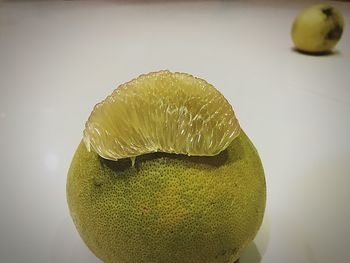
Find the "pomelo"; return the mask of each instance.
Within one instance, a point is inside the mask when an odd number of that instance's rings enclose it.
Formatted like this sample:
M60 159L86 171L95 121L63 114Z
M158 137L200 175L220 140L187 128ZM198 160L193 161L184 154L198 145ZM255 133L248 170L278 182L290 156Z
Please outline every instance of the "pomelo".
M84 132L84 137L75 154L68 173L67 184L67 198L70 212L80 236L97 257L108 263L231 263L238 258L244 249L254 238L262 222L266 199L266 190L263 168L257 151L239 125L231 106L221 93L205 81L185 73L173 73L166 70L143 75L120 86L102 102L96 105L87 122Z
M72 218L81 237L94 254L106 263L231 263L238 258L244 249L254 238L262 222L265 206L266 192L263 168L256 150L242 130L240 134L228 148L215 157L191 157L184 155L157 153L138 156L134 168L129 159L121 159L116 162L103 159L93 152L88 152L84 144L80 144L75 154L68 174L67 187L67 198Z

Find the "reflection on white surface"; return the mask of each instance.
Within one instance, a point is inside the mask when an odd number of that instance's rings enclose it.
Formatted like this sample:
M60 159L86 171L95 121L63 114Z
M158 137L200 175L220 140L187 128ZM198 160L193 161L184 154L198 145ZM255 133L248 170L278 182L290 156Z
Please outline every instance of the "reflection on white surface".
M71 219L72 218L66 218L62 219L58 225L50 246L50 262L55 263L96 263L102 262L95 257L93 255L82 241L79 236L75 234L76 231Z
M257 249L258 250L261 257L262 259L266 253L269 246L270 240L270 231L271 233L270 218L269 207L267 207L267 209L265 211L264 219L257 235L254 242ZM245 254L249 254L249 251L245 253ZM249 257L249 255L246 256Z
M350 73L350 26L345 26L345 31L334 55L324 57L308 56L294 52L289 34L292 21L299 10L314 1L220 1L136 1L7 1L1 3L0 12L0 176L0 262L12 263L25 262L99 262L81 241L69 217L65 196L66 175L74 152L81 138L85 122L93 106L107 96L117 85L144 73L161 69L187 72L205 79L216 86L232 104L243 128L251 138L260 153L265 169L268 190L267 213L263 226L256 239L242 259L242 263L272 262L295 263L311 263L348 262L350 257L350 205L349 177L350 165ZM350 22L350 4L332 1L343 13L346 21Z
M59 158L56 154L52 152L48 152L45 156L45 165L48 171L51 172L56 171L59 165Z

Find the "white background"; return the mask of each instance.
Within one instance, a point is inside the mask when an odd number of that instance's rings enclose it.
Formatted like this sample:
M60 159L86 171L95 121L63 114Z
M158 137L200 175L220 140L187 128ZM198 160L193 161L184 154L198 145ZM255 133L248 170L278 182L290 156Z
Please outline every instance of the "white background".
M32 262L51 262L60 263L99 262L81 241L69 216L65 196L66 174L75 149L81 138L84 125L93 106L108 95L118 85L140 74L161 69L188 72L205 79L216 86L233 105L242 126L255 144L260 153L265 168L268 192L267 209L263 225L255 241L241 258L241 263L275 262L294 263L315 262L334 263L349 262L350 254L350 178L350 3L331 2L344 13L347 24L344 34L334 54L327 56L308 56L293 52L290 36L291 25L297 11L313 2L253 1L124 1L82 1L16 1L0 3L0 260L5 263Z

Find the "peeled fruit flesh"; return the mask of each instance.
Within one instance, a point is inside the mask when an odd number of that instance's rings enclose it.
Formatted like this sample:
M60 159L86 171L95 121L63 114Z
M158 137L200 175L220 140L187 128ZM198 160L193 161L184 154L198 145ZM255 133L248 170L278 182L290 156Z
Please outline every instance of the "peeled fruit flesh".
M307 8L300 12L295 19L292 28L291 34L295 47L300 51L312 53L322 53L331 51L339 41L342 35L344 27L344 19L341 13L335 8L327 4L318 4Z
M226 148L239 133L240 127L231 106L221 93L210 84L203 80L184 73L173 73L166 70L142 75L131 81L121 85L109 96L102 102L96 105L87 122L84 132L84 140L88 148L92 149L105 159L116 160L129 157L133 157L152 152L162 152L202 156L211 156L217 154Z
M72 218L81 237L94 254L105 263L234 263L254 238L262 222L265 207L266 191L263 168L256 149L243 131L239 135L224 151L215 156L192 156L163 153L154 153L138 156L134 168L129 158L113 161L103 159L93 151L89 152L83 142L79 145L70 167L67 180L67 199Z

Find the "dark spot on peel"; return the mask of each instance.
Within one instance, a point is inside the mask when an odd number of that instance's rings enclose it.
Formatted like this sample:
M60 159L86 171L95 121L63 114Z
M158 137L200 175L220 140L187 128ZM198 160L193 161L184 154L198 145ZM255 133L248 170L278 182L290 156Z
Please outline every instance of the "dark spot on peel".
M336 40L340 39L341 36L343 31L340 25L338 24L336 24L334 28L329 31L326 36L326 39L331 40Z
M104 184L103 183L102 179L96 178L94 178L93 183L96 187L100 187Z
M150 210L147 206L144 206L141 208L141 212L142 216L147 216L149 214Z
M326 16L327 18L333 15L333 11L332 7L326 7L328 8L323 8L322 11Z
M215 259L217 259L217 258L225 256L227 252L228 251L224 249L222 250L218 253L216 254Z

